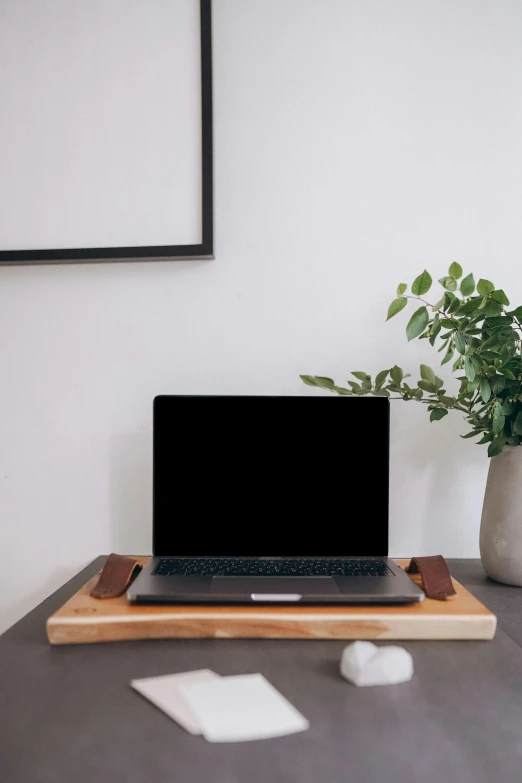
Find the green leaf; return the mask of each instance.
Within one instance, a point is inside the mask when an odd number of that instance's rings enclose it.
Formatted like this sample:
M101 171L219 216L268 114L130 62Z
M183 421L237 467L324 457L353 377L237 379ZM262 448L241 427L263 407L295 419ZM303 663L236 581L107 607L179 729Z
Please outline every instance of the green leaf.
M465 374L469 381L472 382L475 380L476 372L470 357L465 357L464 366Z
M469 316L475 314L477 310L480 303L480 298L473 298L460 305L458 313L460 317L465 315Z
M435 384L434 384L437 391L439 391L442 387L444 384L443 380L435 376Z
M491 398L492 391L489 383L487 379L483 376L481 376L479 382L480 391L481 397L484 403L488 403Z
M304 384L310 386L315 387L317 386L315 377L314 376L304 375L300 375L300 377Z
M448 407L452 407L456 404L456 399L453 397L449 397L441 394L440 396L439 394L439 401L443 404Z
M522 412L519 412L515 420L513 427L513 434L520 435L522 435Z
M502 413L506 416L511 416L511 415L515 409L515 403L510 401L511 400L504 400L504 402L502 406Z
M461 300L456 296L450 292L446 292L446 301L448 300L448 296L452 298L446 306L445 309L448 314L452 314L456 312L460 308L461 304Z
M445 417L448 413L447 409L441 408L437 408L433 410L432 411L430 417L431 422L440 420Z
M493 347L494 346L499 342L499 338L497 334L493 334L491 337L484 342L482 346L482 350Z
M442 309L445 300L444 297L432 307L432 311L435 312L439 311Z
M505 416L509 416L514 412L515 408L515 404L507 399L503 402L502 408L502 412Z
M408 287L407 284L400 283L397 289L397 296L400 297L405 293Z
M460 287L461 292L463 296L467 297L472 295L475 289L475 282L473 274L470 274L462 280Z
M454 355L454 351L452 347L449 347L447 352L444 357L441 363L441 367L447 363L452 359Z
M486 351L488 350L484 351L480 351L482 352L479 354L482 359L486 361L492 363L499 358L499 354L492 351Z
M489 403L487 404L482 406L479 410L475 412L474 416L476 417L481 415L482 414L491 407L491 403Z
M467 347L465 341L463 337L460 333L456 332L455 335L455 346L458 352L462 355L464 355L466 351Z
M458 370L463 369L463 362L462 360L459 356L456 361L454 363L452 370L453 372L457 372Z
M517 320L521 321L522 319L522 306L518 306L515 310L509 312L508 315L509 315L516 318Z
M453 292L457 290L457 282L452 276L447 276L440 279L439 281L444 288L449 291Z
M372 392L374 396L383 397L388 397L390 396L390 392L388 390L384 389L379 389L373 392Z
M407 304L407 298L402 296L394 300L389 307L386 321L389 320L404 309Z
M394 366L390 372L390 376L393 382L399 387L404 377L403 371L399 366Z
M491 443L488 449L488 456L493 457L499 455L502 451L504 447L505 443L503 437L496 437Z
M406 331L408 342L422 334L428 325L429 319L427 308L423 305L413 314L407 326Z
M493 420L493 431L495 434L499 434L503 430L505 423L505 416L501 415L496 417Z
M507 342L502 348L500 352L500 356L503 364L508 363L515 355L517 351L517 346L516 342Z
M449 270L449 274L452 278L457 279L457 280L461 278L463 273L462 267L456 262L454 262L450 265Z
M484 321L483 328L487 330L509 327L512 322L512 318L505 314L501 314L497 316L488 316L486 320ZM492 304L499 304L497 303L489 302Z
M495 375L490 381L491 389L493 394L497 395L502 392L505 387L505 377L501 375Z
M435 385L435 374L433 370L429 367L421 363L420 368L421 379L432 385Z
M507 378L511 380L516 380L516 378L512 371L506 367L499 368L499 372Z
M371 380L371 376L361 371L355 371L350 373L359 380L363 381L364 382L370 382Z
M351 387L354 392L359 392L362 390L360 384L357 383L352 381L348 381L348 385Z
M439 315L437 314L432 325L431 329L431 333L429 339L430 345L434 346L436 339L440 332L442 327L439 320Z
M377 374L375 381L375 386L376 390L380 390L382 386L383 386L390 371L391 370L385 370Z
M482 296L487 296L495 290L495 286L489 281L485 279L480 279L477 285L477 292Z
M509 306L510 302L505 293L502 289L492 291L491 298L502 305Z
M446 291L444 295L444 310L447 311L448 309L454 301L455 297L455 294L449 291Z
M485 433L481 440L477 442L477 445L481 445L492 441L494 436L492 432Z
M315 385L320 388L333 389L335 385L333 380L329 378L325 377L319 377L315 376Z
M347 389L342 387L334 386L333 389L338 395L343 396L352 396L353 392Z
M440 321L442 327L446 329L455 329L456 323L448 319L444 318L443 317Z
M430 274L424 269L423 273L416 278L412 285L412 293L416 296L421 296L428 292L432 285L432 278Z
M422 380L421 379L418 383L419 388L431 394L435 394L436 393L436 389L435 385L434 385Z
M495 405L493 410L493 414L494 418L498 418L502 416L503 416L502 404L501 403L497 401Z
M490 318L499 316L502 312L502 305L495 301L490 301L489 305L486 311L486 318Z
M469 439L475 437L480 434L480 431L472 431L466 434L467 435L459 436L463 439Z

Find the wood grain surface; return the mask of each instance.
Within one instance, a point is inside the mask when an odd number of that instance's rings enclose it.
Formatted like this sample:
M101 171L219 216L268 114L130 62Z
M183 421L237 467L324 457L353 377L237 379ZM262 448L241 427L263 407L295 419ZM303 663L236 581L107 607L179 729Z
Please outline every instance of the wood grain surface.
M275 607L245 606L130 605L124 596L103 601L92 598L89 594L97 579L96 575L54 614L47 621L48 642L56 645L167 638L186 638L345 639L371 639L394 640L423 639L486 640L494 638L497 618L457 581L453 580L457 595L445 601L425 600L421 603L398 606L353 606L333 607L279 606ZM395 560L404 568L410 560ZM418 583L419 577L412 574L412 579ZM141 557L141 562L146 563L149 557Z

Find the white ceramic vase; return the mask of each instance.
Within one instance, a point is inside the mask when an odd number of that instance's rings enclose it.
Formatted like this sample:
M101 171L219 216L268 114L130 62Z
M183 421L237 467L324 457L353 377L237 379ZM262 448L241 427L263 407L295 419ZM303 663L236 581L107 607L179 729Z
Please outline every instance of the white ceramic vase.
M509 585L522 586L522 446L514 447L507 446L498 456L491 458L484 501L480 533L480 549L482 564L488 576L495 580Z

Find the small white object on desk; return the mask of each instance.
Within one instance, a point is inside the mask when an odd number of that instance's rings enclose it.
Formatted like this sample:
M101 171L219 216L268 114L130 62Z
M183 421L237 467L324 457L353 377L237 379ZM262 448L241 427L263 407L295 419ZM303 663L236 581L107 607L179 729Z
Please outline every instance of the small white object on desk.
M220 677L210 670L206 669L164 676L153 677L131 681L131 686L137 691L179 724L190 734L198 735L202 733L200 724L192 713L179 689L182 683L186 684L209 681Z
M341 673L348 681L357 686L369 686L398 684L411 680L414 670L412 657L409 652L402 648L397 646L378 647L370 642L358 640L344 649L341 661Z
M180 690L194 716L201 726L204 737L210 742L233 742L278 737L303 731L309 728L309 722L260 674L253 674L226 677L194 683L180 684Z

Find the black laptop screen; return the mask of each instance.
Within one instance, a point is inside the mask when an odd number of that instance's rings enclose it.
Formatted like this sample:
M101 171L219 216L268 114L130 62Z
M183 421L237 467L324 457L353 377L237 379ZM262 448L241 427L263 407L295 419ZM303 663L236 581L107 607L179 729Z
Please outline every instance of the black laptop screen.
M296 397L164 397L155 398L154 409L154 554L164 556L316 556L387 555L388 546L389 404L386 398Z

